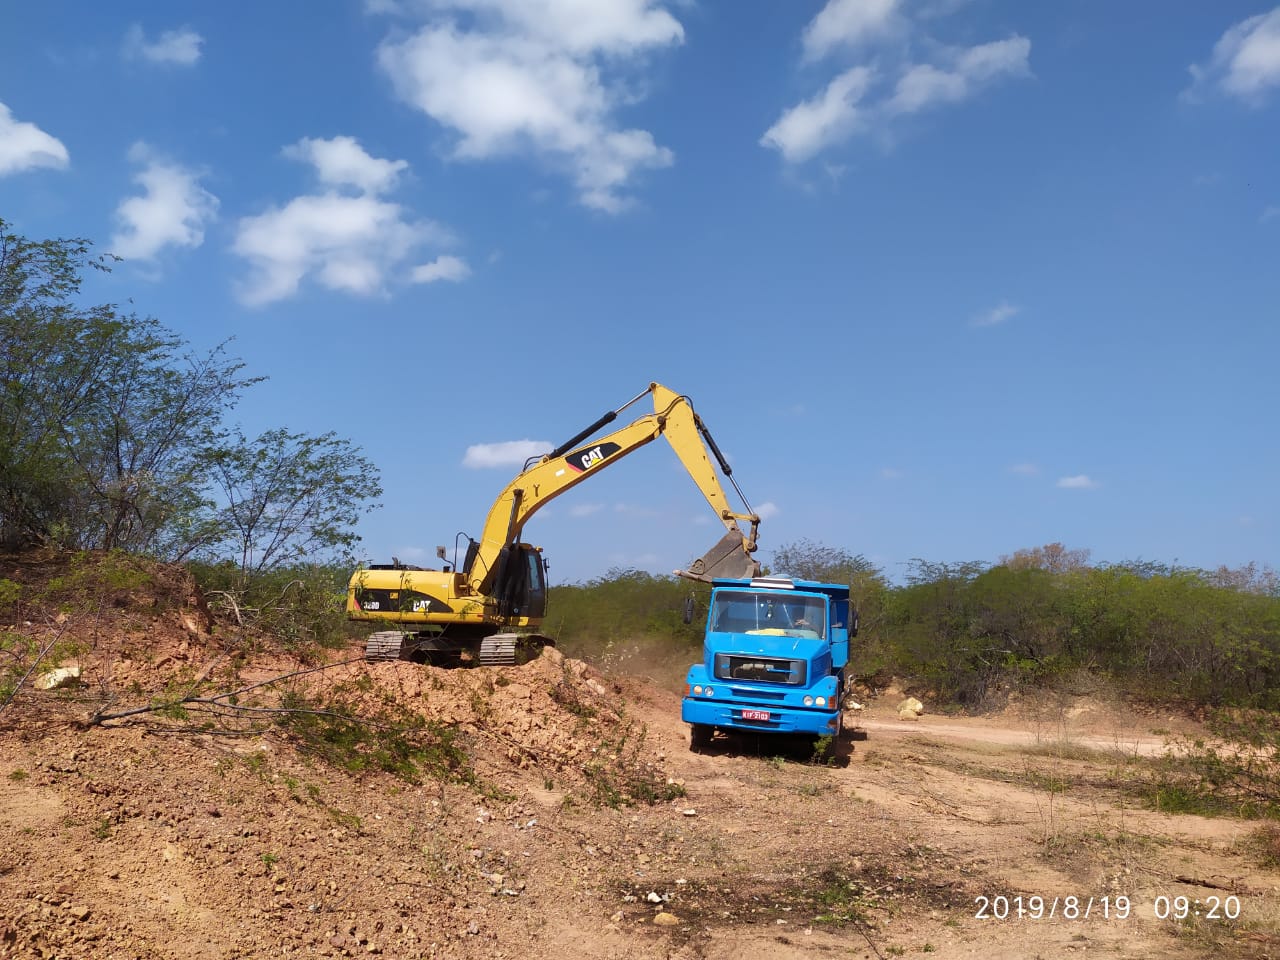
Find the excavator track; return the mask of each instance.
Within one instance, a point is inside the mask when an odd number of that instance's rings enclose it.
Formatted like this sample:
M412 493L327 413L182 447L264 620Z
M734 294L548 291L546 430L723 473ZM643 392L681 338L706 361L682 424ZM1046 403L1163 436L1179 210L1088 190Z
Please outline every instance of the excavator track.
M398 631L379 631L369 635L366 641L365 656L366 661L390 661L402 659L404 644L404 635Z
M516 652L520 637L515 634L495 634L485 638L481 641L478 659L481 666L508 666L517 664Z

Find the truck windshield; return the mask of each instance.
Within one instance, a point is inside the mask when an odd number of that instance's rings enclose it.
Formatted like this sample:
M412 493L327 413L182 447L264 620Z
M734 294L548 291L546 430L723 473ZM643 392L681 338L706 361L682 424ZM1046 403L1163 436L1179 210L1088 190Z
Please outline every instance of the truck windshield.
M807 638L824 638L826 618L825 602L821 597L780 595L776 593L735 592L723 591L715 595L709 621L711 631L789 636Z

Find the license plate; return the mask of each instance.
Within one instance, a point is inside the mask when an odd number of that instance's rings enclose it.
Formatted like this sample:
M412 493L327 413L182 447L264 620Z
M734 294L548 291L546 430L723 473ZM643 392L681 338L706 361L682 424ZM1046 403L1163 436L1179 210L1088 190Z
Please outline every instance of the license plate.
M769 711L750 709L744 709L742 712L742 719L747 720L767 721L771 718Z

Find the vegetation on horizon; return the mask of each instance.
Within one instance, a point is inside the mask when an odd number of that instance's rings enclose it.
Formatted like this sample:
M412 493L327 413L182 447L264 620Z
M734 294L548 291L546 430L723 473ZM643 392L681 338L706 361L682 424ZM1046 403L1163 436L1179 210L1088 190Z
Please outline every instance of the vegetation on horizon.
M1087 552L1053 544L1014 553L994 564L912 561L904 583L894 584L866 558L804 539L780 546L773 555L772 572L849 585L862 620L853 667L864 680L900 676L940 701L976 710L991 705L1001 693L1026 685L1050 685L1090 677L1103 679L1136 696L1159 700L1280 710L1280 582L1272 571L1249 567L1206 571L1141 563L1089 565ZM582 584L551 588L551 626L565 648L598 659L624 643L646 638L652 647L694 659L698 657L702 623L682 624L680 614L691 589L705 612L706 587L634 570L613 570L605 577Z

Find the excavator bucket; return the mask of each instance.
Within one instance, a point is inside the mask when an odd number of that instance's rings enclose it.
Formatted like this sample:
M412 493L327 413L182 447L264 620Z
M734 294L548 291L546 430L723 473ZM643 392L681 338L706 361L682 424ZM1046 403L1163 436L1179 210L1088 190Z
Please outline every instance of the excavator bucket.
M689 579L708 582L718 577L747 579L760 575L761 566L745 550L743 534L730 531L702 557L692 562L687 570L675 570L676 575Z

